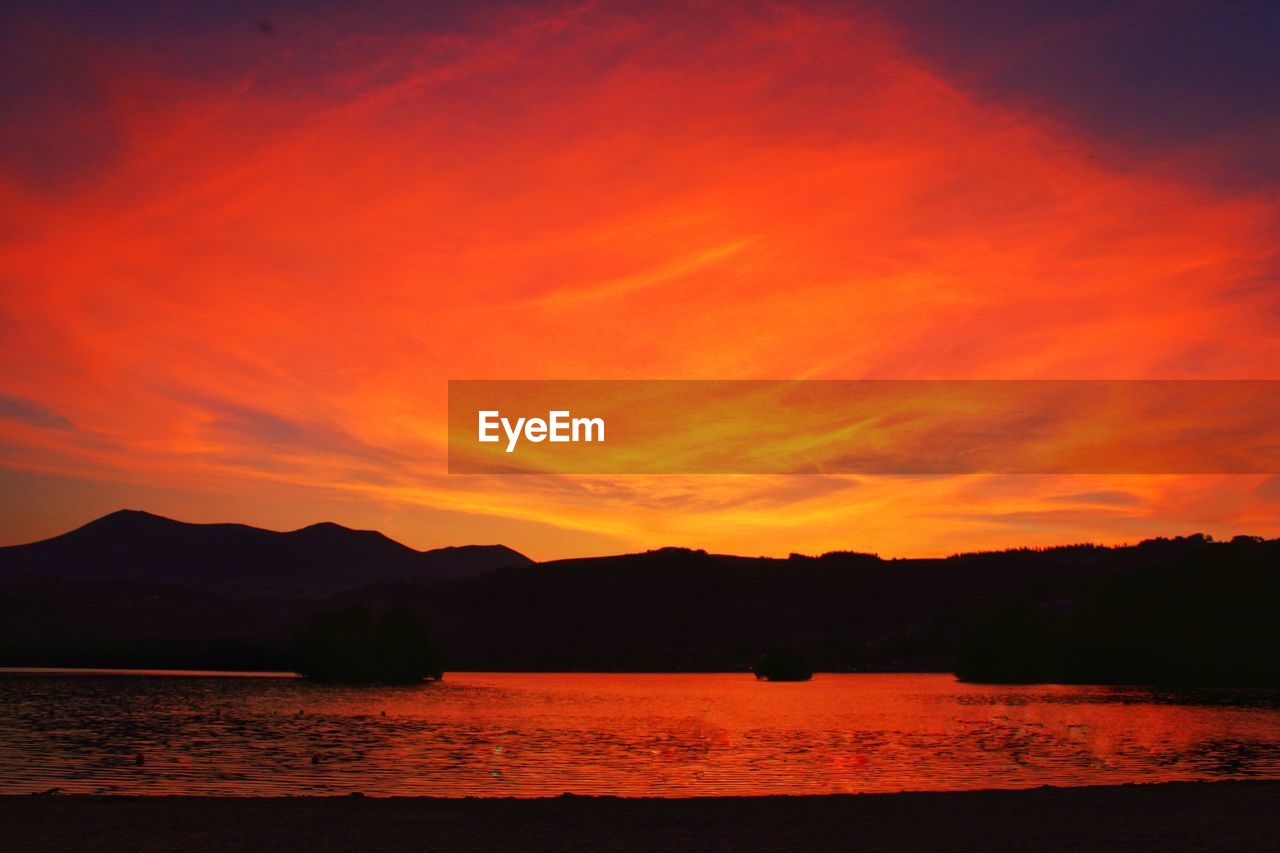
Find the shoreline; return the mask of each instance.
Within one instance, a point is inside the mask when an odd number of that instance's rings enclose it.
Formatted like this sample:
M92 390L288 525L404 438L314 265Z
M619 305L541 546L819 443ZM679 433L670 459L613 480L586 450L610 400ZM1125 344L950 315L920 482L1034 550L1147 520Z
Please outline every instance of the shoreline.
M327 686L367 687L428 685L447 681L449 676L532 675L565 676L689 676L698 675L755 677L751 670L562 670L540 669L478 670L449 670L440 679L426 679L408 684L392 682L343 682L309 679L293 671L275 670L152 668L142 667L42 666L2 665L0 669L0 677L79 676L97 677L230 678L276 679L295 680ZM870 670L819 670L812 673L813 679L830 676L951 676L957 683L979 687L1003 688L1010 687L1088 687L1183 691L1201 691L1280 692L1280 684L1218 683L1165 681L1103 680L980 680L962 676L950 669Z
M88 840L98 850L355 849L396 850L422 846L433 850L686 849L884 849L977 850L1264 849L1274 843L1274 815L1280 806L1280 781L1252 780L967 791L663 799L564 795L546 798L313 797L212 797L76 795L0 795L0 819L7 847L25 850L82 850Z

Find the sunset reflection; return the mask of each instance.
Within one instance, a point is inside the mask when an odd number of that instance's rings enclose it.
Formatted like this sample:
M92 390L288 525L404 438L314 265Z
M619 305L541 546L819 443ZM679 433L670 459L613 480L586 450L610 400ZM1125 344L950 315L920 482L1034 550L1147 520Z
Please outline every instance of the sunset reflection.
M5 793L26 793L56 782L67 791L251 795L349 792L451 796L546 796L564 792L634 796L686 796L954 790L1280 776L1280 696L1273 692L1169 695L1147 689L1049 686L1004 688L964 685L942 675L821 675L809 684L760 684L744 675L458 674L427 688L345 688L310 685L298 680L50 677L0 680L8 706L0 762Z

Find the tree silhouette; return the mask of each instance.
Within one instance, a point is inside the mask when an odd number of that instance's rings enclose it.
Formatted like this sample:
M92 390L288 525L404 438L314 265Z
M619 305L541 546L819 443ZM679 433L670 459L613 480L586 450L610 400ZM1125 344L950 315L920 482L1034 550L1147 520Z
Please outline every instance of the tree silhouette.
M295 640L295 669L301 676L318 681L352 683L409 683L442 678L442 667L432 644L430 623L424 616L409 608L391 609L377 619L363 604L317 613L298 634Z
M813 676L804 653L796 649L779 647L771 650L759 658L753 670L757 680L776 681L807 681Z

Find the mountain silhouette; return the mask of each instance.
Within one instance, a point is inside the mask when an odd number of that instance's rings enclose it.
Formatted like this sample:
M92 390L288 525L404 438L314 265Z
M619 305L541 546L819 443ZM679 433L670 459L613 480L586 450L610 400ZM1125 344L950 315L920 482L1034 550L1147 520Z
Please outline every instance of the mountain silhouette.
M893 560L851 551L776 559L720 555L684 548L536 563L502 547L417 552L376 533L323 524L281 534L239 525L189 525L142 513L116 513L52 540L0 550L0 665L252 669L292 669L295 636L317 613L361 607L375 619L407 607L431 622L432 644L450 671L747 671L770 650L793 649L816 671L949 671L976 680L1280 686L1280 667L1271 660L1280 641L1280 541L1241 536L1224 543L1199 535L1148 540L1133 546L1081 545Z
M136 510L119 510L62 535L34 543L0 548L0 581L111 579L152 584L176 584L219 592L251 590L257 592L288 591L300 594L328 594L369 584L394 581L429 582L469 576L501 568L529 565L533 561L504 545L451 547L418 552L375 531L354 530L328 521L285 533L238 524L191 524Z
M1242 537L1224 543L1196 535L1116 547L1085 545L958 555L942 559L894 559L850 552L784 559L738 557L685 549L662 549L641 554L557 561L436 584L393 583L344 593L339 601L379 609L413 606L432 620L434 640L452 670L655 671L744 671L772 650L791 649L817 671L957 671L974 680L1007 680L1280 686L1280 666L1273 661L1280 639L1280 541ZM1002 650L1033 649L1034 665L1012 673L1003 667ZM1066 655L1040 638L1048 630L1051 639L1073 644Z

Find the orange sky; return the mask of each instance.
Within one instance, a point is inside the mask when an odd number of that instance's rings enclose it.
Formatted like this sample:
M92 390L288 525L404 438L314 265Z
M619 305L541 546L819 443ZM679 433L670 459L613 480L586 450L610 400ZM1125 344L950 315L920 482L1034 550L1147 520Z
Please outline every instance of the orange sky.
M1205 145L1166 148L1148 160L1047 105L990 96L924 58L892 15L796 5L750 13L710 4L693 13L627 11L625 5L586 4L485 12L457 28L389 27L355 30L336 15L296 13L263 32L104 37L26 17L18 28L34 63L66 76L43 103L59 123L0 171L0 544L43 538L125 505L193 521L238 521L285 529L323 520L379 529L415 547L500 541L539 559L679 544L750 555L852 549L904 555L1194 532L1279 534L1280 477L858 477L854 476L478 477L446 474L446 380L453 378L1280 378L1277 192L1208 179Z

